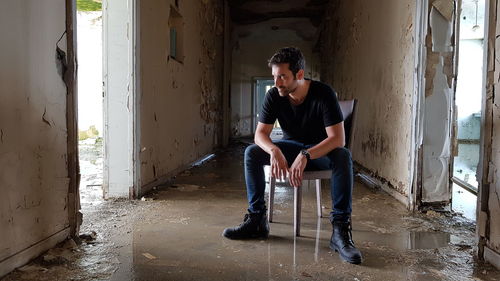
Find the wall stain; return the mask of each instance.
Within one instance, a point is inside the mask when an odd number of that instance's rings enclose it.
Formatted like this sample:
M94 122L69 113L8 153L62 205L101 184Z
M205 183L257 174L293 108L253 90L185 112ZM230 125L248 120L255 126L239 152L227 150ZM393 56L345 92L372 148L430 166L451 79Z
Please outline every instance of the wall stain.
M221 65L221 56L217 57L217 43L219 40L214 40L214 37L222 40L223 30L223 9L219 2L207 0L202 2L203 5L199 13L199 18L202 19L201 24L200 36L201 40L201 50L199 63L203 68L203 72L199 82L201 96L200 117L204 120L206 124L213 123L216 127L219 122L221 117L220 110L220 105L221 89L220 85L214 85L214 81L219 81L215 76L218 65Z
M160 27L159 30L149 30L143 34L141 50L144 54L142 78L146 86L142 92L142 108L149 108L152 119L143 119L142 124L145 132L141 142L141 146L147 146L150 152L141 154L141 160L149 163L140 174L145 187L188 162L206 153L218 143L218 137L221 132L222 92L223 44L224 2L217 0L191 1L180 1L178 11L182 15L185 34L182 47L184 58L182 63L168 57L162 61L157 59L169 48L164 39L160 44L161 48L148 37L168 39L168 25ZM162 11L151 8L159 5L146 1L141 1L141 22L146 24L157 23L161 25L166 22L164 14L168 14L170 5L174 6L174 0L169 0L160 5ZM185 120L185 124L165 121L172 118ZM156 175L154 179L152 166L154 162ZM148 73L148 69L155 72L155 74ZM172 132L166 134L165 129Z
M329 84L336 89L340 100L356 98L359 103L355 136L352 149L354 160L366 167L382 181L402 194L408 194L409 156L409 145L411 141L411 119L410 115L413 93L414 58L415 4L409 0L390 0L376 5L365 1L355 0L351 1L329 1L320 31L319 45L321 54L321 80ZM374 12L374 8L384 10L383 14Z
M383 136L379 133L369 133L367 141L362 142L361 146L362 148L363 153L365 154L370 151L373 155L386 156L387 153L389 153L389 147L387 144L387 142Z

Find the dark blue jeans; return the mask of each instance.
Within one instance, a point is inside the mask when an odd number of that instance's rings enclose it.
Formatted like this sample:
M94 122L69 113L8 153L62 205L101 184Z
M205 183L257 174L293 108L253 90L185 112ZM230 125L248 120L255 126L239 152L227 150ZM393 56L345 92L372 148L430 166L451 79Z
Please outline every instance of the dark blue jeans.
M345 148L336 148L325 156L308 161L306 170L325 170L332 169L331 186L332 210L331 215L331 219L345 221L349 219L351 214L352 204L353 172L351 155L349 150ZM270 155L258 146L254 144L246 148L244 158L246 186L250 213L259 213L266 211L265 200L265 184L264 165L270 165ZM301 150L312 147L314 145L306 145L296 141L288 140L282 140L273 142L281 149L290 167Z

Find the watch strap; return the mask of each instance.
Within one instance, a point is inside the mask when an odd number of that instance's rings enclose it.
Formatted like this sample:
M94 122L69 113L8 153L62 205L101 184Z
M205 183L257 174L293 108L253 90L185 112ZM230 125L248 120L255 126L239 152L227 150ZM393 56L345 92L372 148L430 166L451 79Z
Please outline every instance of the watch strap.
M309 152L305 149L303 149L300 151L302 155L303 155L308 159L306 160L310 160L310 156Z

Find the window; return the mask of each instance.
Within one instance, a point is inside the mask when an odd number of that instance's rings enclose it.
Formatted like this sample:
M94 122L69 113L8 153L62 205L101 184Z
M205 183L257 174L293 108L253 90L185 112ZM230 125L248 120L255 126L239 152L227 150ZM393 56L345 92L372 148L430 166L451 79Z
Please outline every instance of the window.
M183 49L183 24L182 17L178 11L173 7L171 6L170 10L169 21L168 21L170 33L169 35L170 39L170 45L169 56L177 61L182 62L184 58Z

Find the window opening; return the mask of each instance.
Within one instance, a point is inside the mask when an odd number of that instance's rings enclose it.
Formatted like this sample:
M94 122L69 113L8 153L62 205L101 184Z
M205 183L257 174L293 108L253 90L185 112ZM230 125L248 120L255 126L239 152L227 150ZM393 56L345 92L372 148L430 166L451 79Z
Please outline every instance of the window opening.
M183 22L182 17L178 11L173 7L171 5L169 20L168 22L170 30L169 38L170 40L170 44L169 56L175 60L180 61L178 62L183 62L184 58L183 47Z

